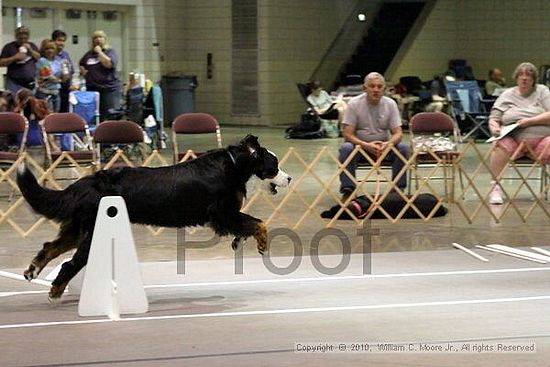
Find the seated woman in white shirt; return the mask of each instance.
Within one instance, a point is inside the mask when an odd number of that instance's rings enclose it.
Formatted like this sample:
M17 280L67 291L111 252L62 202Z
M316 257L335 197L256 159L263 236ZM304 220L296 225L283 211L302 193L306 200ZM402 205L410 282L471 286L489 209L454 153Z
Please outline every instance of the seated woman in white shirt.
M312 106L320 117L324 119L337 119L341 122L342 121L344 112L347 104L341 99L334 99L323 89L318 81L313 81L308 84L311 92L307 98L307 100Z
M538 79L538 69L531 63L525 62L518 65L513 74L516 86L508 89L499 96L492 107L488 123L491 133L495 136L499 135L503 127L517 122L518 127L506 136L492 144L496 147L491 151L490 167L494 177L499 178L503 170L510 161L525 156L534 160L538 160L546 164L550 163L550 91L547 86L535 83ZM491 181L490 204L503 204L502 191L498 181ZM519 146L523 141L522 150Z

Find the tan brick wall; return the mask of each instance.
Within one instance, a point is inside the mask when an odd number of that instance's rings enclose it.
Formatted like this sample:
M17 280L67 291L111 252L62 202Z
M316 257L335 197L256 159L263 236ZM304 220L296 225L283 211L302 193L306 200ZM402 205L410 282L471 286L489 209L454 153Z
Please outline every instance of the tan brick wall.
M400 76L413 75L417 75L423 80L430 80L434 74L444 72L448 66L448 60L459 56L460 54L457 48L457 19L461 17L457 12L459 1L451 0L438 0L433 9L419 33L410 46L404 57L393 74L385 76L392 82L397 83Z
M486 79L488 70L494 67L501 68L509 80L515 66L522 61L531 61L537 66L550 63L550 58L547 51L550 46L550 22L546 19L550 11L550 2L545 0L485 0L481 1L473 0L438 0L433 11L396 70L389 78L396 82L401 75L418 75L424 80L432 79L433 74L447 70L448 61L453 58L465 58L472 67L477 79Z
M259 17L260 41L260 74L262 118L263 124L277 125L297 122L299 116L306 108L296 88L296 82L305 81L310 77L340 29L349 12L355 5L356 1L349 0L343 1L322 0L305 2L289 0L273 1L260 1Z
M550 48L550 23L547 18L550 13L550 1L540 0L521 1L517 0L485 0L483 1L462 1L462 7L463 19L457 22L458 32L457 47L473 67L476 77L480 79L486 79L488 70L494 67L500 67L509 81L516 65L524 61L533 62L537 67L543 64L550 64L550 56L548 52Z

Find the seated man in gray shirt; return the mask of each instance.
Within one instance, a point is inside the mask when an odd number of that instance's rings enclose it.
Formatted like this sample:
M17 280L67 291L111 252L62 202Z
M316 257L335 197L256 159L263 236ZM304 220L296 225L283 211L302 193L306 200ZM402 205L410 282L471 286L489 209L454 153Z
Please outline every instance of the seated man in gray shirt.
M390 143L394 145L401 155L408 159L409 155L409 149L407 145L400 143L402 136L401 119L396 102L388 97L384 96L385 80L381 74L372 71L365 77L363 88L365 93L351 99L345 112L343 122L343 135L345 142L339 149L339 162L344 163L357 145L374 157L379 156ZM355 183L343 171L340 175L341 186L340 191L343 195L343 200L346 200L355 188ZM392 151L386 157L392 161L392 179L396 178L406 164ZM364 158L359 152L346 167L350 174L354 177L358 163ZM402 189L406 187L407 180L406 173L403 173L395 185Z

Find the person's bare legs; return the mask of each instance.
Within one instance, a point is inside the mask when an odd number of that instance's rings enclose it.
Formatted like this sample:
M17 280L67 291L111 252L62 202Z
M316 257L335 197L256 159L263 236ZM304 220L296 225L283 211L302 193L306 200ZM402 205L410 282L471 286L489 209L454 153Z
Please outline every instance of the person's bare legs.
M502 190L498 182L502 172L506 167L511 157L517 153L515 153L519 145L513 138L505 138L500 141L498 141L493 144L490 160L490 169L494 178L491 181L491 190L488 203L498 205L503 203Z
M548 136L536 142L534 149L535 157L530 157L536 160L539 160L547 164L550 163L550 136Z
M498 179L499 176L509 161L511 155L508 152L508 151L497 143L493 146L493 150L490 157L490 170L494 177Z

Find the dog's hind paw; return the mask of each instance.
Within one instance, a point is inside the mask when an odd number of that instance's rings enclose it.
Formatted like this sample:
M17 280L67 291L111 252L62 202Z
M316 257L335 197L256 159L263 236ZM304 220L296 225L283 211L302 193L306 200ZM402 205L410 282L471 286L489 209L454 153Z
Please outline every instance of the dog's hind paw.
M59 297L54 297L48 296L48 300L51 305L54 306L59 305L61 302L61 298Z
M236 252L240 250L243 246L246 240L242 237L235 237L232 242L231 244L231 248Z
M32 263L24 272L23 274L26 280L29 281L30 281L37 278L38 274L38 270Z
M49 297L50 303L59 303L59 301L64 292L66 285L66 284L63 286L53 285L50 289L48 297Z

